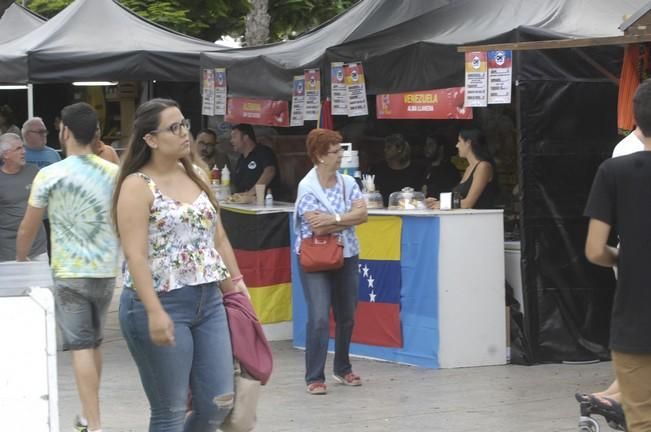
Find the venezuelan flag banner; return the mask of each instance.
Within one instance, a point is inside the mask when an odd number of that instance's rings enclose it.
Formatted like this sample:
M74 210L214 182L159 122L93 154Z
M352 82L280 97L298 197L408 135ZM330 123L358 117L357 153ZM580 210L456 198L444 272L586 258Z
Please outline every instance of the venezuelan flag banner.
M257 214L251 211L221 208L221 216L224 227L233 248L240 269L250 292L252 303L260 322L264 324L288 321L292 320L292 300L290 246L290 239L287 213L279 213Z
M403 343L401 330L400 309L401 287L401 243L402 221L401 217L387 216L370 217L368 222L357 227L357 235L360 241L359 281L358 298L352 341L356 343L385 347L402 347ZM331 325L330 336L334 337L334 324L331 319Z

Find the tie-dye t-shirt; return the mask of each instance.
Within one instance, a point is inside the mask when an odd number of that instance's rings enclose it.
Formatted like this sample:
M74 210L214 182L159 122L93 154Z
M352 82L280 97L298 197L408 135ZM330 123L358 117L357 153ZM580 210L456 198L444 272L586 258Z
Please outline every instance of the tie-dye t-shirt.
M106 161L95 155L72 156L41 169L33 181L29 205L39 208L48 208L51 229L52 269L56 278L104 278L117 276L118 243L111 219L111 201L117 176L118 166Z

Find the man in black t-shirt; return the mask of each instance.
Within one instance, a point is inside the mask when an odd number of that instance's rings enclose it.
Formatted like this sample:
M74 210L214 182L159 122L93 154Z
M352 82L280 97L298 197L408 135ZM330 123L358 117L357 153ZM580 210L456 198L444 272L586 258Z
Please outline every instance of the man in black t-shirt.
M278 170L278 165L276 157L271 148L263 145L257 144L255 134L251 125L245 124L234 125L231 131L231 140L234 150L241 154L238 160L232 175L232 180L234 192L255 195L255 184L264 184L271 189L275 199L279 199L282 194L281 185Z
M404 187L410 187L417 191L421 191L423 185L425 173L425 166L421 161L411 161L411 151L409 143L399 134L394 134L385 138L384 150L385 160L371 167L371 174L375 175L375 186L382 196L384 207L388 206L389 197L392 193L401 191Z
M600 166L593 183L585 212L590 219L585 251L588 260L595 264L606 267L618 266L618 278L612 313L610 336L610 344L616 375L619 382L629 432L651 431L651 81L647 80L639 86L633 101L634 119L643 136L644 150L630 155L607 160ZM612 227L619 233L620 250L606 244Z

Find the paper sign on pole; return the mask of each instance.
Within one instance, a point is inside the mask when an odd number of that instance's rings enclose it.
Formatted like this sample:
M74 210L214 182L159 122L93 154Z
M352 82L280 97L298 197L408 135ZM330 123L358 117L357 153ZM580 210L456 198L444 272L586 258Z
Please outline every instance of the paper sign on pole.
M511 103L512 76L512 51L508 50L499 50L495 51L488 51L488 104L507 104Z
M366 96L365 82L363 68L361 61L355 63L351 63L344 66L344 78L347 86L348 100L348 116L350 117L368 115L368 108Z
M465 101L464 106L469 107L483 107L487 106L487 59L486 52L467 52L465 56Z
M305 69L304 74L305 98L304 120L318 120L319 117L321 97L320 92L320 69Z
M214 80L214 71L211 69L203 69L202 84L202 115L213 116L215 107L214 101L215 97Z
M332 115L348 115L348 100L347 87L344 78L344 63L340 62L336 63L331 63L331 87L332 109Z
M293 91L290 126L304 126L305 93L305 80L304 75L293 76Z
M226 72L225 68L215 68L214 73L214 84L215 88L214 103L214 115L226 115L227 95L227 91Z

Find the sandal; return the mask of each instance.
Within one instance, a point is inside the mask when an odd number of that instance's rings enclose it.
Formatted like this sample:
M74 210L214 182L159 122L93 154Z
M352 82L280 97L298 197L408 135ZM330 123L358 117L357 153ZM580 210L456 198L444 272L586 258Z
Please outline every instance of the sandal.
M338 383L349 386L362 386L361 378L353 373L354 372L349 372L343 376L336 374L333 375L333 377Z
M308 383L306 391L310 394L313 395L325 395L327 392L327 386L322 382L314 382L309 384Z
M625 415L621 403L611 398L603 396L599 397L593 395L589 395L590 404L592 409L592 412L603 416L607 421L611 421L619 425L625 425Z

